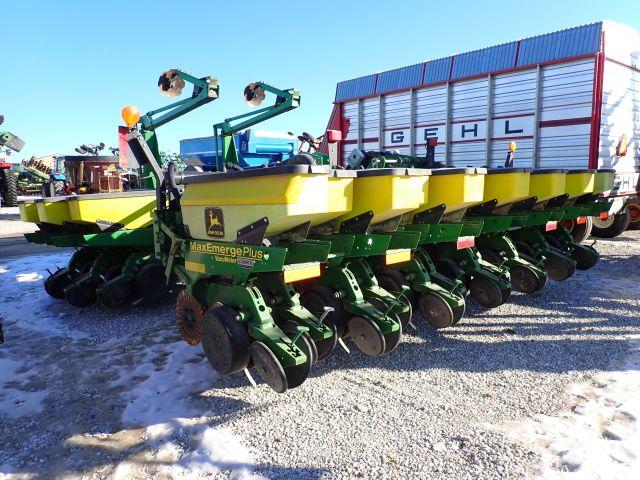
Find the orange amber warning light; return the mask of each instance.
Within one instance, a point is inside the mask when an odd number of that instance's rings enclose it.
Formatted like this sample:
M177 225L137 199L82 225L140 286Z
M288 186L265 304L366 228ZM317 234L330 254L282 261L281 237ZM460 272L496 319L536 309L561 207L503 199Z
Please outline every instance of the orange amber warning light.
M137 107L130 105L126 105L122 110L121 115L127 126L131 128L140 120L140 113Z

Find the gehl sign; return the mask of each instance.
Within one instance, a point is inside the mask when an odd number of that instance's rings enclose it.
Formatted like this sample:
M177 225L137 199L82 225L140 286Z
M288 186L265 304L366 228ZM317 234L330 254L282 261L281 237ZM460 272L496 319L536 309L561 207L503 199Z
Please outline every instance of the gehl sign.
M491 139L495 139L533 136L534 130L534 116L492 119ZM451 132L451 142L460 142L486 140L487 136L487 120L482 120L454 123L449 125ZM445 139L447 126L443 125L419 126L415 128L415 144L424 144L431 138ZM385 147L410 145L410 127L390 130L385 131Z

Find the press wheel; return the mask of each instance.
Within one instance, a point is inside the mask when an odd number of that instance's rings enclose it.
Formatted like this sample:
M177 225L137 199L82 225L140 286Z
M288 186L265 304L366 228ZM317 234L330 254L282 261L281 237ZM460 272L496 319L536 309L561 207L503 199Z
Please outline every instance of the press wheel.
M139 271L136 274L135 283L140 293L148 303L153 303L157 302L165 296L168 290L165 274L164 266L158 262L151 262L141 267Z
M510 268L511 279L511 283L518 290L527 294L533 294L541 289L539 278L535 271L523 265L518 265Z
M378 326L370 319L359 316L353 316L348 321L348 327L349 335L360 351L369 356L375 357L381 355L385 352L386 346L385 337Z
M457 292L453 294L460 298L463 302L461 306L452 308L453 318L452 326L457 325L463 317L465 313L466 309L466 300L463 294Z
M131 297L132 286L131 282L124 282L117 278L115 278L108 281L100 287L100 291L96 293L98 302L108 308L117 309L127 306L128 302Z
M197 300L184 289L179 294L176 301L176 317L179 331L181 336L188 344L194 346L201 342L202 327L202 321L204 314L203 308Z
M418 299L418 309L422 317L426 320L428 324L438 329L449 327L454 324L454 314L449 304L441 297L434 293L422 293Z
M501 266L503 262L503 258L496 251L486 248L482 248L484 249L479 249L482 259L496 266Z
M47 294L56 299L61 299L65 297L64 289L68 287L72 280L68 268L60 268L46 279L44 283L44 287Z
M563 281L572 276L575 271L575 267L566 259L560 256L554 255L549 255L546 260L545 267L549 278L555 281Z
M347 330L347 314L340 300L337 299L333 291L329 288L319 284L304 292L301 296L301 304L306 308L314 315L319 318L323 315L325 306L333 308L333 311L328 314L325 319L325 323L335 325L339 338L345 337Z
M331 324L326 324L332 331L332 335L330 338L319 340L314 342L316 347L317 353L317 361L323 360L326 358L335 350L338 340L337 330L335 325Z
M312 365L316 362L312 359L317 357L317 353L315 350L315 345L309 334L306 332L303 333L295 344L307 355L307 361L303 364L290 367L284 367L284 372L286 377L287 385L289 389L295 388L301 385L308 377L311 371Z
M446 258L433 259L437 271L448 278L452 280L459 279L463 281L464 275L460 275L461 269L460 265L454 260Z
M95 303L97 298L96 295L96 289L98 286L98 281L86 281L71 283L65 290L65 297L70 304L79 308L85 308Z
M284 393L288 387L287 378L282 366L273 352L263 343L259 341L253 341L249 348L253 365L264 382L275 391L279 393Z
M314 341L313 340L311 335L307 332L302 332L301 336L305 338L306 342L305 346L308 345L310 350L310 359L312 365L318 362L318 352ZM297 327L299 324L293 321L288 321L281 329L291 338L297 335Z
M588 270L593 267L598 262L599 256L597 252L583 248L576 248L572 253L571 257L576 261L576 269L581 270Z
M250 341L247 329L244 323L236 319L237 315L234 310L217 302L216 305L208 309L202 320L202 336L201 341L205 355L215 370L224 375L234 373L247 368L250 358L249 346Z
M402 290L402 286L406 286L410 288L404 291L404 295L412 305L415 301L415 292L411 289L411 285L409 282L400 271L388 269L383 271L376 275L379 284L382 288L395 295L399 295Z
M469 284L470 293L473 299L480 304L488 308L493 308L503 304L503 295L501 290L497 284L483 277L474 277Z
M400 343L404 325L399 315L395 311L391 311L386 315L391 318L400 326L399 330L387 333L383 333L385 340L385 349L384 353L388 353L394 350ZM366 300L383 313L388 310L386 303L380 299L375 297L371 297ZM410 316L406 323L409 324ZM411 307L409 307L410 313L411 311Z

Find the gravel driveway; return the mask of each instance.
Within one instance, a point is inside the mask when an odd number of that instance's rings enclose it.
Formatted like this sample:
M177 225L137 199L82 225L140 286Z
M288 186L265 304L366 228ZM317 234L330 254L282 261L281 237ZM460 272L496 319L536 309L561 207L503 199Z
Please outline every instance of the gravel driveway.
M567 387L606 369L628 350L629 339L640 334L640 289L636 278L640 268L640 233L628 232L616 240L597 243L603 259L589 272L579 272L564 283L552 283L533 297L513 293L509 303L487 312L470 304L466 318L457 328L436 332L415 320L417 327L391 355L377 359L366 358L353 347L350 355L341 350L317 366L309 380L301 387L281 396L262 386L253 389L242 374L218 379L201 355L201 347L189 348L175 333L171 299L159 307L115 314L93 309L82 311L45 297L38 274L53 257L31 257L0 266L0 311L5 327L5 344L0 347L0 478L261 478L488 478L523 478L536 475L540 467L540 453L504 432L504 425L540 414L552 414L569 409Z

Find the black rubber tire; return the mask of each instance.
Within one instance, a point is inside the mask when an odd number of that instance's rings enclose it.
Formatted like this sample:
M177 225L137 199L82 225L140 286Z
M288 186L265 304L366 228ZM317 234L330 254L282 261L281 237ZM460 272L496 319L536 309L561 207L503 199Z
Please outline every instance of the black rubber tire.
M527 261L534 262L537 256L537 252L535 248L528 244L524 242L514 242L517 250L520 256Z
M321 285L317 285L306 291L301 296L301 304L317 317L320 318L324 311L325 306L333 308L333 312L329 313L325 319L325 322L335 326L339 338L345 337L347 330L347 325L348 315L343 306L340 300L337 299L333 291L328 287Z
M547 234L545 237L546 242L551 246L559 250L564 251L564 248L562 242L556 237L552 234Z
M576 248L572 253L572 257L576 262L576 269L582 271L591 269L598 262L599 256L595 251L588 250L584 250L580 248Z
M417 300L417 309L428 324L437 329L447 328L454 324L454 314L448 303L441 297L434 293L422 293Z
M487 248L479 249L482 259L494 265L500 267L503 263L503 259L500 254L493 250Z
M368 356L375 357L382 355L386 350L386 343L384 335L376 324L371 320L367 318L359 316L352 316L348 322L348 326L351 338L361 352Z
M18 206L18 195L17 176L9 169L0 169L0 192L2 196L2 204L6 207L14 207Z
M58 299L63 299L65 296L64 289L68 287L72 281L68 268L60 268L46 279L44 283L44 287L47 294L53 298Z
M601 227L598 220L593 222L592 232L592 236L603 238L613 238L619 235L628 228L630 221L630 214L628 208L624 207L622 211L614 215L612 221L608 222L608 225Z
M335 325L328 325L332 330L333 334L330 338L318 341L315 341L316 348L317 354L317 361L321 361L327 358L335 349L338 341L338 337Z
M416 300L415 292L412 290L409 282L400 271L388 269L377 274L376 277L380 286L389 292L397 296L401 292L403 284L404 285L410 288L405 291L405 296L410 303L414 304Z
M584 223L579 224L575 222L570 232L574 239L575 243L581 243L587 239L591 234L593 227L593 217L586 217Z
M161 300L167 294L168 289L164 272L164 266L158 262L152 262L142 266L138 272L136 273L135 282L137 289L143 297L146 302L151 303L155 303Z
M466 309L466 300L464 295L458 292L454 294L458 297L463 301L462 305L458 307L452 308L453 316L453 320L452 327L458 324L464 316Z
M539 277L534 270L523 265L518 265L510 269L511 279L511 283L517 290L530 295L540 290L541 284ZM545 281L542 286L546 283Z
M470 282L469 287L472 298L481 305L487 308L494 308L504 303L503 298L503 293L497 284L483 277L475 277Z
M113 309L121 309L128 306L130 302L133 286L131 282L126 282L122 281L117 278L112 278L103 284L97 293L97 299L99 303L108 308Z
M462 270L458 263L452 259L445 258L433 259L437 271L446 277L452 280L458 279L458 273ZM464 281L463 277L459 278Z
M563 281L571 277L575 271L575 267L562 258L554 255L555 256L548 256L545 263L545 269L550 279L556 281Z
M283 369L285 373L288 388L290 389L295 388L303 384L310 374L312 366L314 362L314 355L317 359L317 352L314 343L308 333L305 337L306 332L301 335L296 344L305 354L307 356L307 360L304 364L291 367L284 367Z
M278 393L284 393L288 388L287 378L283 368L276 356L265 344L259 341L255 341L250 344L249 349L253 365L264 382L271 388Z
M79 308L85 308L95 303L97 299L96 294L96 289L99 285L97 280L95 281L78 283L76 284L72 283L65 291L65 297L70 304Z
M205 355L215 370L224 375L235 373L248 367L250 360L250 340L246 325L242 322L236 319L237 315L233 309L220 304L208 309L203 318L201 341Z

